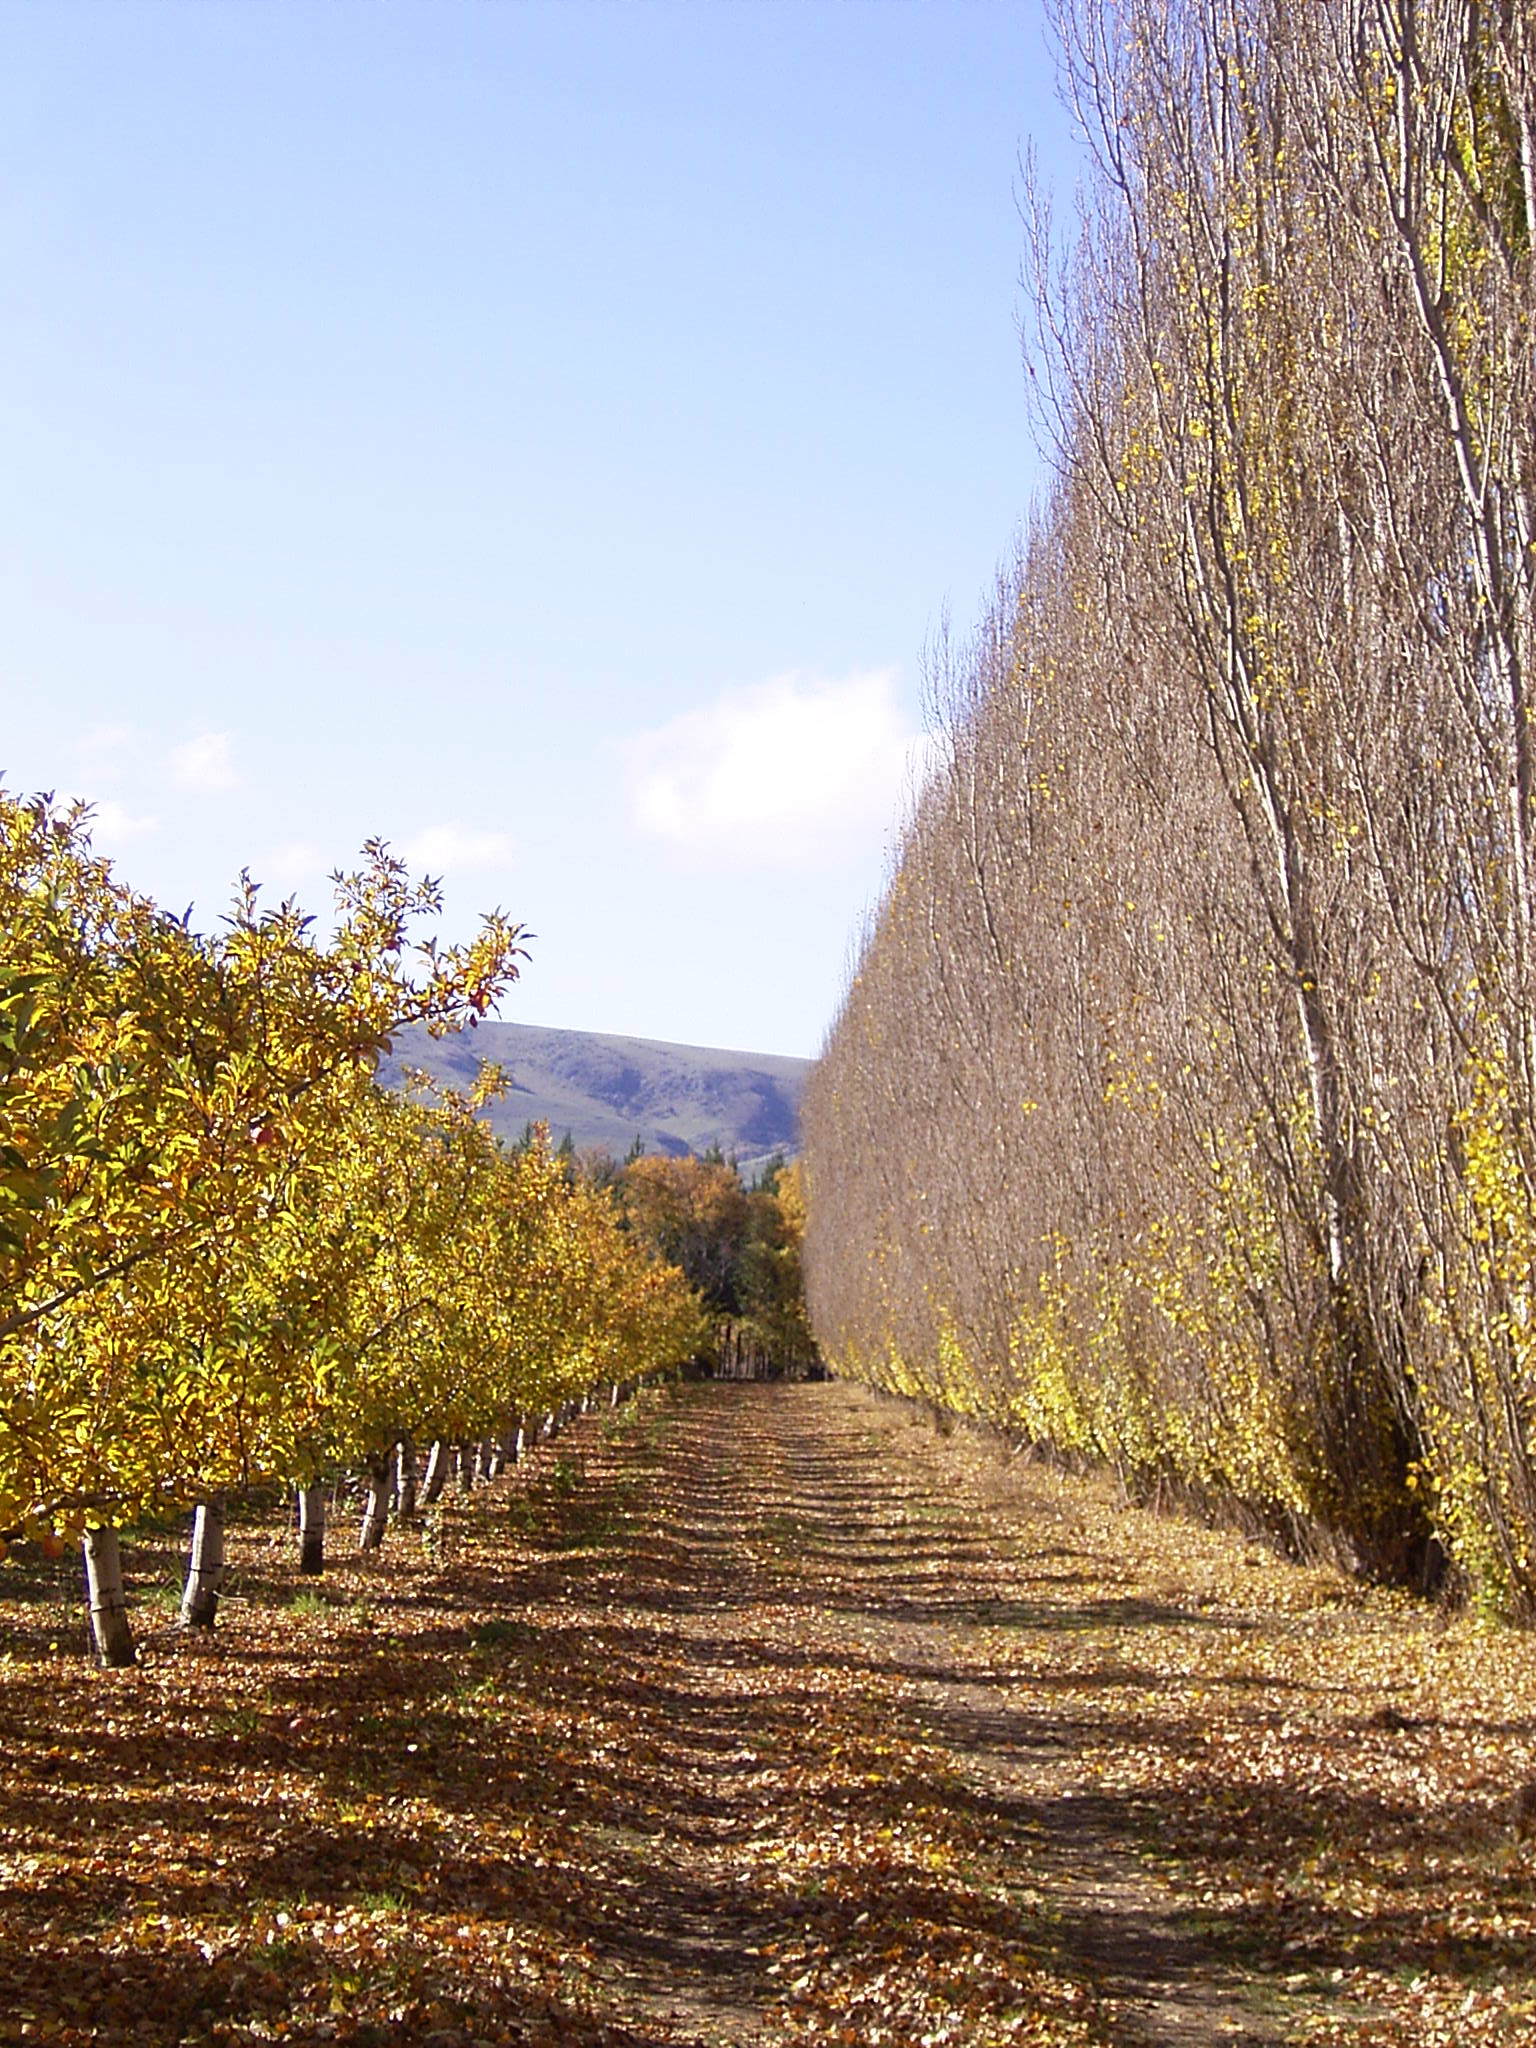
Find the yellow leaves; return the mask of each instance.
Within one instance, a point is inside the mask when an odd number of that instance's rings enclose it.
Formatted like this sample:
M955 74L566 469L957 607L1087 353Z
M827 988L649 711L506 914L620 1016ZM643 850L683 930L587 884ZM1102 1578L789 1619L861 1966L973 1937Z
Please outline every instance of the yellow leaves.
M438 1417L484 1429L527 1395L579 1390L633 1343L654 1367L687 1318L601 1199L571 1187L546 1156L505 1161L474 1116L502 1083L488 1070L464 1097L408 1105L375 1086L371 1064L402 1022L450 1027L484 1013L518 974L522 931L496 912L465 947L410 942L413 921L436 908L436 884L412 882L381 841L370 843L357 873L337 879L342 926L324 946L295 905L264 912L246 879L224 933L205 940L122 888L90 850L80 817L0 795L0 908L8 943L0 994L0 1385L17 1397L0 1406L0 1479L10 1523L42 1509L127 1515L224 1484L286 1476ZM530 1290L527 1275L559 1272L560 1285Z

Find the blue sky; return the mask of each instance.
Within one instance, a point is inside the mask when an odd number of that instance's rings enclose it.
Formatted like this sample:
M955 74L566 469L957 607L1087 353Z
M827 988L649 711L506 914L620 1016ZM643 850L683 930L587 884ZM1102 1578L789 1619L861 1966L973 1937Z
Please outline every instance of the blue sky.
M138 886L211 925L241 867L323 914L329 873L375 833L445 880L449 935L498 904L539 934L508 1018L767 1051L813 1053L839 995L850 931L877 890L902 783L920 754L919 658L946 605L964 626L1039 484L1018 345L1017 157L1031 142L1064 200L1077 170L1038 7L995 4L433 5L0 3L0 445L0 769L12 790L54 789L98 803L97 842Z

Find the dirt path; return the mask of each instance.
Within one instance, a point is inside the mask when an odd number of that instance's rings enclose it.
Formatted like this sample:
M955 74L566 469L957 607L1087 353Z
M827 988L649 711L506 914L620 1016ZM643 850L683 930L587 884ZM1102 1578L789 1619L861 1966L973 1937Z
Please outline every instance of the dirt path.
M682 1388L585 1424L515 1474L369 1559L334 1563L320 1593L297 1590L285 1532L271 1520L235 1532L232 1592L213 1640L185 1637L141 1605L142 1666L98 1675L78 1660L79 1607L65 1579L10 1562L0 1591L0 2043L424 2045L428 2048L715 2048L773 2042L1059 2048L1290 2042L1469 2048L1536 2040L1536 1897L1530 1853L1508 1828L1512 1788L1536 1772L1536 1645L1286 1567L1230 1538L1122 1509L1108 1490L1005 1464L987 1447L846 1387ZM175 1560L143 1545L132 1559L139 1587Z
M871 2039L979 2039L1036 2029L1140 2043L1278 2043L1289 1957L1258 1960L1199 1927L1168 1886L1147 1876L1092 1767L1103 1732L1096 1682L1124 1676L1140 1617L1109 1593L1102 1658L1084 1712L1056 1693L1040 1711L1012 1711L999 1691L998 1634L1029 1664L1053 1664L1052 1637L1095 1622L1058 1510L1036 1497L1005 1521L1001 1474L960 1470L948 1446L912 1429L904 1412L834 1389L744 1387L698 1401L665 1442L666 1529L632 1548L615 1590L629 1615L654 1614L659 1638L632 1648L667 1658L667 1678L646 1706L667 1767L650 1789L667 1788L658 1833L667 1873L624 1893L610 1935L640 2004L713 2044L781 2039L786 2027ZM1040 1553L1041 1514L1055 1540Z

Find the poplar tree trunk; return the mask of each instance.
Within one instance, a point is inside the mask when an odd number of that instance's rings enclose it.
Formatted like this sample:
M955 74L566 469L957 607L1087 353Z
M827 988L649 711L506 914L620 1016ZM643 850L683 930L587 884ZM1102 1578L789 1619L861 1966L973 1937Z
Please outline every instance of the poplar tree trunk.
M429 1506L437 1502L442 1492L448 1471L448 1448L441 1439L435 1439L431 1445L419 1497L421 1504Z
M488 1441L486 1460L486 1476L488 1480L494 1480L500 1476L504 1463L504 1436L498 1435Z
M411 1523L415 1518L418 1497L417 1456L414 1444L408 1436L403 1436L396 1448L395 1479L396 1512L401 1523Z
M224 1508L222 1502L203 1502L195 1507L190 1557L178 1621L179 1626L211 1629L215 1624L219 1594L224 1572Z
M459 1492L466 1495L472 1492L475 1478L475 1454L472 1446L466 1442L458 1444L455 1452Z
M391 1462L387 1457L374 1460L370 1465L370 1480L359 1537L359 1549L376 1550L382 1546L387 1521L391 1471Z
M83 1541L91 1633L97 1657L105 1667L124 1667L136 1663L136 1653L124 1600L118 1535L114 1528L87 1529Z
M326 1489L323 1483L315 1483L299 1490L299 1527L300 1547L299 1570L302 1575L319 1575L323 1573L326 1520Z

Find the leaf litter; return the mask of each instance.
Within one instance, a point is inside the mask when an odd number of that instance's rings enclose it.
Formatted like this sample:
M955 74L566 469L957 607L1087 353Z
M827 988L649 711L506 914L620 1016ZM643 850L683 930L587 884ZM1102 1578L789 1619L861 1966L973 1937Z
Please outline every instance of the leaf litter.
M1125 1507L1109 1487L1005 1459L985 1439L923 1427L919 1412L845 1386L726 1386L653 1392L442 1512L426 1541L397 1530L382 1555L339 1558L319 1584L295 1580L282 1514L251 1514L232 1529L230 1589L213 1636L176 1631L166 1592L138 1607L141 1665L116 1674L89 1668L72 1570L18 1550L0 1570L0 2042L99 2043L576 2044L1027 2044L1284 2043L1310 2048L1478 2048L1536 2039L1536 1864L1517 1823L1536 1764L1536 1648L1527 1636L1285 1564L1235 1537ZM145 1534L129 1554L139 1588L175 1583L175 1539Z

